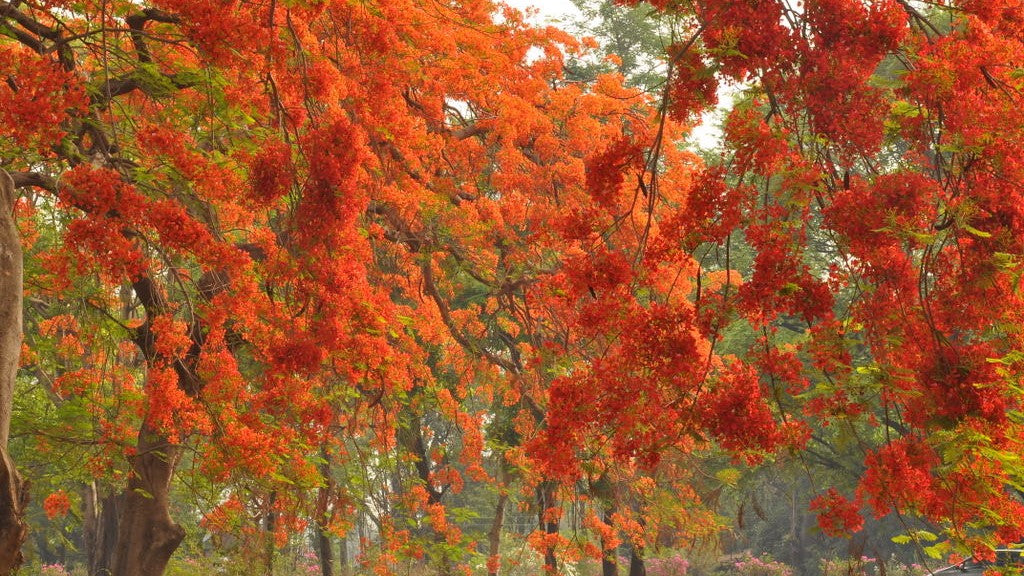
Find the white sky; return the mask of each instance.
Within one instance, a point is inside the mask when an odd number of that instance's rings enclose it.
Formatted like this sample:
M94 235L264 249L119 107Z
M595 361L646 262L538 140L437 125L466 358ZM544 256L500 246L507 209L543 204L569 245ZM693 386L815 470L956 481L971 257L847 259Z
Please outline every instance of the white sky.
M537 23L541 24L554 23L555 21L564 19L568 15L579 16L579 12L570 0L503 0L509 5L524 11L529 7L533 7L539 10L538 19Z
M581 15L579 11L570 0L503 0L506 4L524 11L529 8L536 8L538 12L534 19L535 24L550 24L566 26ZM722 134L718 125L724 117L735 89L720 87L718 96L720 101L717 108L702 115L702 123L693 129L688 141L698 148L707 150L714 148L719 144Z

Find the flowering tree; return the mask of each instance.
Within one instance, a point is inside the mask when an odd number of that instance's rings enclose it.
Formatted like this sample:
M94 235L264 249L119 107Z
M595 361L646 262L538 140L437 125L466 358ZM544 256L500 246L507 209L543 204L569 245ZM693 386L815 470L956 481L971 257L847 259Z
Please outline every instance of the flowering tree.
M946 528L948 535L978 551L1022 538L1020 443L1020 217L1020 6L1015 2L937 2L927 7L899 0L845 1L728 0L720 2L652 3L687 24L691 33L671 50L664 113L685 118L709 106L719 80L743 82L745 89L725 125L721 160L695 179L679 218L686 244L697 253L701 281L691 295L696 323L718 353L724 333L748 332L752 345L735 360L712 358L703 378L671 390L691 390L691 406L672 398L653 403L644 421L701 422L723 446L757 458L781 446L814 446L811 432L822 424L856 428L867 471L852 495L824 489L813 505L821 514L821 527L831 534L848 534L862 527L861 511L918 515ZM605 420L574 396L563 408L585 423L562 437L580 439ZM657 442L635 428L616 427L613 438L656 450L672 427L658 426ZM602 381L600 400L637 387L617 376ZM741 282L731 271L739 246L753 251L753 259ZM577 396L596 387L579 375L570 386ZM620 361L613 365L628 370L643 363ZM658 380L644 373L646 386Z
M811 447L831 424L856 429L867 471L852 494L823 488L813 504L828 534L847 535L862 526L862 510L921 514L975 548L1021 538L1024 507L1008 487L1020 486L1020 149L1020 8L1009 1L939 3L927 11L903 0L736 0L653 3L676 23L662 98L653 100L607 73L583 84L565 76L563 59L590 47L556 30L531 28L518 13L483 0L449 3L426 1L208 2L204 0L29 2L0 3L0 159L5 169L0 220L2 254L25 252L29 304L23 307L19 257L1 261L0 447L4 446L24 308L28 337L21 363L27 379L47 389L48 401L86 416L55 435L88 446L88 473L122 492L110 567L115 575L160 575L186 534L169 512L172 482L189 474L211 483L206 526L245 529L270 567L275 545L312 518L322 535L347 527L338 517L362 506L382 536L375 559L384 572L401 557L433 556L439 573L451 573L470 542L445 505L468 481L495 484L498 496L488 541L489 573L498 572L504 505L517 488L537 521L530 540L551 571L581 549L611 561L616 542L631 542L637 571L654 533L693 518L696 532L716 524L697 507L653 505L671 489L697 504L685 463L713 446L750 465ZM726 123L721 160L707 165L677 147L689 122L714 103L719 79L744 83L743 96ZM0 545L15 551L24 535L18 479L6 456L0 474ZM565 538L560 527L568 501L585 506L590 545ZM373 472L348 485L340 469L352 461ZM72 503L59 491L46 502L55 512Z
M649 102L609 74L589 86L562 81L562 53L584 49L564 33L530 28L511 10L494 19L495 7L486 1L452 7L413 2L280 4L260 3L4 4L3 158L25 195L15 204L30 258L33 341L39 346L22 363L59 401L85 407L91 423L81 433L96 447L86 461L92 473L123 491L110 568L114 574L161 574L185 533L169 514L171 483L180 466L222 485L254 487L245 503L237 489L217 509L256 510L268 535L302 526L290 509L304 491L330 483L319 454L345 454L354 438L414 466L401 492L412 515L426 514L439 540L457 544L461 537L446 519L441 497L463 483L447 456L433 454L425 406L460 429L463 468L482 481L482 413L467 409L469 397L490 397L507 406L518 435L529 439L546 425L547 388L552 378L589 359L602 339L581 330L600 308L644 287L628 285L642 261L641 244L657 236L656 183L681 182L694 159L677 154L644 155L653 140L673 137L673 129L652 131ZM516 445L508 450L538 497L538 521L549 531L541 544L552 566L557 539L557 484ZM388 543L381 563L402 550L406 535L384 516L379 526ZM643 280L668 293L673 272L665 269Z

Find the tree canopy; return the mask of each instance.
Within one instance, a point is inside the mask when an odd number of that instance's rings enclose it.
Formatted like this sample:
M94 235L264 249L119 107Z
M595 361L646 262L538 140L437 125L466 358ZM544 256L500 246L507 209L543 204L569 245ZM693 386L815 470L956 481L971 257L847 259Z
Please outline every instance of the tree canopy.
M930 554L990 556L996 547L1024 540L1022 441L1024 158L1024 4L1013 0L701 0L592 5L603 22L592 39L529 23L520 12L489 0L257 0L5 0L0 6L0 402L0 576L22 563L20 548L50 557L77 545L91 574L161 576L181 551L196 557L233 546L253 569L269 573L296 537L312 536L321 574L333 575L333 543L358 533L360 567L386 575L412 563L442 574L514 571L509 542L519 536L552 574L587 556L615 575L623 550L635 575L656 550L711 538L726 528L723 492L739 493L765 469L798 471L803 500L826 536L856 538L867 520L898 518L896 538ZM698 155L683 145L688 133L728 85L735 93L718 148ZM73 509L60 544L45 537Z

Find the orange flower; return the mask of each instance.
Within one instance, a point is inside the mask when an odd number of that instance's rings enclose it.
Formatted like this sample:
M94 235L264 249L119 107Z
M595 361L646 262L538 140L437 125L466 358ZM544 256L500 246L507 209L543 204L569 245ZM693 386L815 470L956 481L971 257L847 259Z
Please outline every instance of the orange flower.
M71 503L68 494L63 490L59 490L46 497L43 503L43 508L46 514L47 518L51 519L66 516L70 509Z

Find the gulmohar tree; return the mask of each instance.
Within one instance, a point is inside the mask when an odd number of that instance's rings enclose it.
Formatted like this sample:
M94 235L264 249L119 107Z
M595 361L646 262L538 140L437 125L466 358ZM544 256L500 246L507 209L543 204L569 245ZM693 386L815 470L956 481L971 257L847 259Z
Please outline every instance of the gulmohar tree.
M236 487L261 477L281 480L248 492L262 503L239 502L241 492L229 494L218 510L256 505L266 534L299 526L286 520L290 494L330 483L315 465L324 445L343 452L339 432L416 463L404 505L428 515L441 540L459 543L458 531L446 522L441 496L462 482L455 471L426 451L421 399L433 398L441 414L459 425L468 472L481 478L482 416L459 407L471 393L503 397L524 436L542 427L554 338L576 329L554 315L568 298L558 285L543 288L558 297L534 310L526 289L556 275L563 284L565 259L595 280L575 279L569 300L614 287L600 278L605 260L627 270L626 247L613 246L595 263L588 252L606 241L596 229L648 234L654 216L622 207L641 204L624 182L638 173L651 134L645 100L612 75L584 87L561 82L561 51L579 49L568 35L526 27L512 11L495 24L489 2L451 8L415 4L278 6L266 5L6 5L5 160L18 185L36 189L17 205L23 227L53 226L30 247L35 324L70 355L25 359L39 385L50 385L59 403L72 397L92 414L90 469L121 489L108 567L114 574L160 574L185 534L169 513L171 483L183 458L209 480ZM557 532L555 482L534 476L538 521ZM405 549L403 530L384 517L377 526L388 543L382 563ZM587 190L588 162L603 172L600 196ZM100 313L68 317L70 298ZM554 568L555 541L540 544ZM566 205L573 216L552 229Z
M120 576L161 574L186 533L170 514L174 479L203 479L207 528L244 531L269 571L276 546L312 521L322 543L350 528L355 509L373 518L381 544L365 557L386 573L402 558L429 556L439 574L453 574L472 544L447 506L468 482L495 486L486 554L488 574L499 573L503 518L510 497L529 507L537 529L528 537L549 571L584 552L603 560L604 574L617 574L614 550L623 541L632 545L631 573L642 573L644 550L666 531L688 537L718 528L698 496L689 463L716 449L750 465L814 449L829 425L854 428L867 470L851 494L821 486L813 504L825 533L846 536L862 526L861 511L921 515L976 552L1021 538L1020 300L1021 6L1008 1L919 3L888 0L654 2L678 35L666 55L667 84L653 99L608 73L582 83L564 74L566 55L582 56L589 46L557 30L528 27L517 13L485 1L101 2L1 3L0 163L23 193L5 185L1 254L25 252L27 340L22 382L86 421L25 445L45 450L63 439L87 448L88 471L110 491L118 522L98 539L111 547L95 568ZM744 96L726 123L720 161L706 163L678 148L687 124L714 103L720 78L744 83ZM14 366L19 353L20 262L0 261L4 326L0 368ZM7 485L0 503L0 548L16 549L24 535L17 478L5 455ZM571 540L560 532L568 504L584 511L585 538ZM0 392L14 387L8 370L0 373ZM329 548L320 547L322 571L330 572ZM0 393L0 429L10 400Z
M689 21L693 37L671 52L665 112L684 116L702 110L720 78L744 83L744 96L725 124L721 160L707 168L681 217L699 261L711 274L731 276L730 249L742 244L754 252L750 273L692 294L706 336L716 345L725 330L748 330L756 340L734 360L725 358L694 388L701 398L667 420L683 421L703 408L699 421L727 427L714 432L723 446L772 448L789 439L814 449L819 424L856 428L866 470L851 495L822 487L814 504L823 531L839 536L860 530L862 507L879 516L890 513L921 516L982 557L991 546L1021 540L1019 319L1020 293L1020 9L1016 2L821 2L745 1L654 3L659 9ZM595 383L578 374L567 382L577 393L559 411L590 423L590 432L574 426L575 438L592 438L601 405L577 401ZM757 396L768 399L772 410L755 419L742 406ZM752 391L731 401L715 401L716 389L727 395L742 388ZM658 413L680 407L680 400L649 404ZM741 427L735 440L724 434L730 425Z

